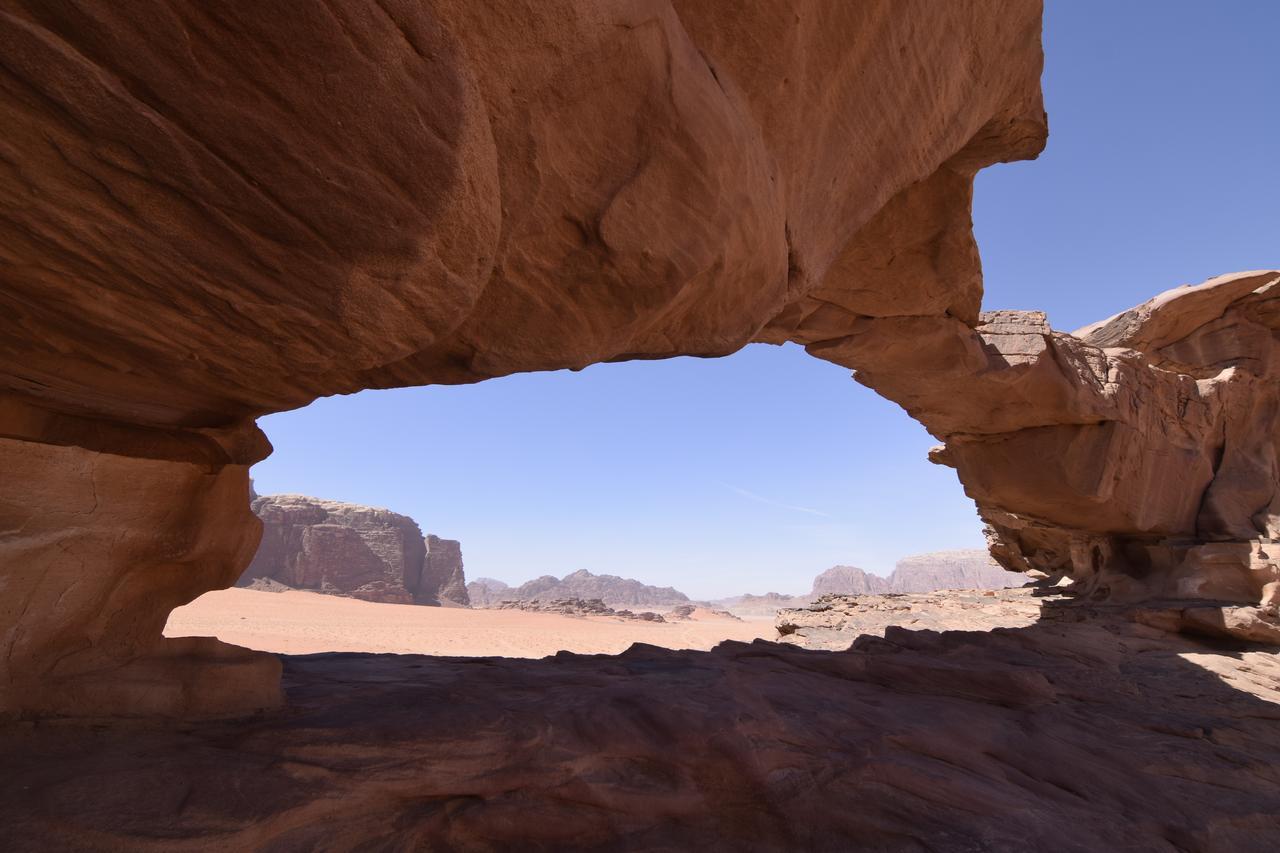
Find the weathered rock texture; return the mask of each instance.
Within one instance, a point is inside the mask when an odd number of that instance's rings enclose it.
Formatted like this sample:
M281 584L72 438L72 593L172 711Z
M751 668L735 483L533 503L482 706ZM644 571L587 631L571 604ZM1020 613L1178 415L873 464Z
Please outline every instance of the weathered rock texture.
M954 851L1198 851L1202 853L1273 853L1280 838L1280 663L1275 652L1239 645L1225 651L1131 623L1043 621L1033 626L992 632L944 633L890 629L884 639L865 638L850 652L812 651L774 643L727 643L710 652L677 652L638 646L619 656L560 655L539 661L341 654L286 658L284 682L290 711L245 721L158 727L36 725L0 727L0 820L7 850L225 851L230 850L461 850Z
M688 603L690 598L672 587L659 587L645 584L637 580L608 574L598 575L580 569L561 578L545 575L529 581L515 588L501 582L485 579L477 585L485 588L476 592L484 597L488 606L507 601L517 602L538 599L598 599L611 606L668 606Z
M464 605L468 603L459 542L430 535L425 540L417 523L410 517L387 510L297 495L273 495L256 498L251 507L263 522L263 535L256 555L237 583L244 586L265 577L293 588L344 595L376 602L437 605L445 600Z

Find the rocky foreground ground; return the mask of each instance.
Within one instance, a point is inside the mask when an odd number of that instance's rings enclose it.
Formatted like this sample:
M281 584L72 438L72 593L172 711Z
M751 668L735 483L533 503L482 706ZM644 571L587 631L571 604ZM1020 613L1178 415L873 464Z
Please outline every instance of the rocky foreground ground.
M1031 590L882 598L845 613L845 629L861 618L872 632L841 652L796 647L814 626L798 626L782 642L725 642L711 652L670 651L640 644L617 656L561 654L541 660L338 654L285 657L286 710L250 720L173 725L44 721L0 728L0 819L7 849L186 851L253 850L719 850L1274 851L1280 839L1280 661L1273 649L1180 636ZM903 621L944 627L952 619L1022 621L1017 627L942 633L898 627Z

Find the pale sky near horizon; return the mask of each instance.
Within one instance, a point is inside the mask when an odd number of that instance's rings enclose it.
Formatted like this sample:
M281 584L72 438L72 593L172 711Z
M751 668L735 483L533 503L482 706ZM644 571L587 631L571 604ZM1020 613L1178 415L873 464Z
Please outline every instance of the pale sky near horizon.
M261 420L276 452L252 471L260 493L295 492L384 507L415 517L425 531L462 541L468 577L491 576L511 583L584 569L674 586L699 599L764 591L805 592L814 574L841 562L885 574L908 553L983 546L979 523L952 470L928 464L924 453L936 441L896 407L850 380L847 370L811 358L798 348L755 345L729 358L597 365L583 371L520 375L469 386L401 389L330 398ZM1048 149L1037 161L993 167L977 178L974 219L986 277L986 308L1044 309L1055 328L1071 330L1143 301L1161 290L1226 272L1280 266L1280 72L1273 54L1280 35L1280 2L1236 0L1213 2L1048 0L1045 22L1045 91L1051 131Z

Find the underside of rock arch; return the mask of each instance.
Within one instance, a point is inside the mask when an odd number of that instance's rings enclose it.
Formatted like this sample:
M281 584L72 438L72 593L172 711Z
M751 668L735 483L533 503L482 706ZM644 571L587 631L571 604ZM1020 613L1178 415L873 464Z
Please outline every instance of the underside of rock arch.
M261 528L248 506L248 467L271 451L254 419L328 395L378 387L474 382L519 371L579 368L599 361L731 353L752 341L797 342L903 406L944 442L934 459L955 468L990 528L993 552L1008 568L1067 574L1098 599L1201 598L1254 606L1247 629L1266 634L1277 596L1274 538L1280 518L1275 434L1279 273L1244 273L1177 290L1073 335L1053 331L1037 313L981 311L981 269L969 216L974 174L988 164L1037 156L1045 141L1038 0L863 0L841 3L772 0L742 6L677 0L491 2L205 3L146 0L90 5L4 0L0 11L0 381L0 561L0 710L10 713L221 714L277 703L278 662L210 641L160 639L170 609L233 582L253 556Z

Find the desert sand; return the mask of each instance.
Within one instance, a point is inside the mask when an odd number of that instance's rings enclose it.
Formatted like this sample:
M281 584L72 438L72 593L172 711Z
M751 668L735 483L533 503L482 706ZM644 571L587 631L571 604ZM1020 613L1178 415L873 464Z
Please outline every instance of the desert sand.
M692 622L653 623L602 617L579 617L508 610L478 610L379 603L304 591L266 592L234 588L207 593L188 605L174 610L164 631L167 637L210 636L243 647L276 653L307 654L322 652L411 653L450 656L489 656L541 658L563 651L585 654L617 654L638 642L671 649L709 650L724 640L777 639L772 620L737 621L696 610Z

